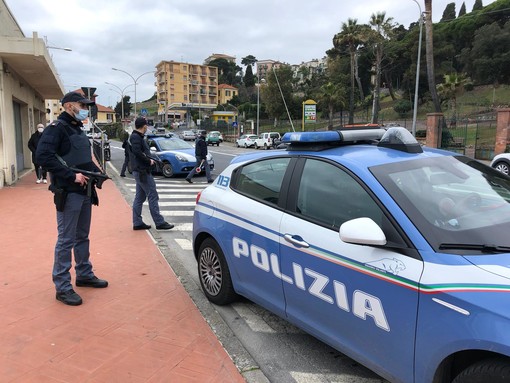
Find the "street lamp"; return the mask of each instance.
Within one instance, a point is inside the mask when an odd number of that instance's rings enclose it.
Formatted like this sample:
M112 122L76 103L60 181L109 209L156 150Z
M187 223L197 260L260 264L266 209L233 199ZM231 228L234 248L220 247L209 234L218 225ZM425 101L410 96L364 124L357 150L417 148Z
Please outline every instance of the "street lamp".
M54 49L68 51L72 51L72 49L70 48L64 48L52 46L46 46L47 49Z
M260 89L261 83L265 83L265 81L264 79L260 79L260 75L258 73L257 80L257 116L256 127L256 131L257 137L259 134L259 126L260 108Z
M422 33L423 23L423 16L425 12L422 12L421 7L417 0L412 0L417 4L419 8L419 40L417 58L417 64L415 84L414 105L413 112L412 131L412 135L415 136L416 134L416 126L417 114L418 100L419 78L420 67L421 55Z
M143 76L150 73L154 73L156 71L150 71L143 73L136 78L134 77L129 73L123 70L115 68L112 68L112 70L119 71L124 73L131 77L134 83L134 87L135 87L134 91L135 93L134 98L135 108L134 106L135 118L137 115L137 104L136 106L137 100L137 91L136 93L137 85L137 81Z
M121 95L121 110L122 112L121 121L125 118L124 107L124 98L125 90L129 87L133 85L134 84L130 84L125 87L122 89L113 83L107 82L104 83L113 86L119 90L120 92L121 93L117 92ZM115 91L116 90L111 89L111 90ZM136 107L136 104L135 105Z

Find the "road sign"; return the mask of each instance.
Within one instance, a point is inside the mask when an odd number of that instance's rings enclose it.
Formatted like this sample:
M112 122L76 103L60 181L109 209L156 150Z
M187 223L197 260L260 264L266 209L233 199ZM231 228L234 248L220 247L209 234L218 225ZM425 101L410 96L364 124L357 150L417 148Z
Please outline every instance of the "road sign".
M148 113L147 109L144 108L140 110L142 111L140 112L142 116L147 116L148 114Z
M238 125L237 121L233 121L232 123L232 127L237 127Z

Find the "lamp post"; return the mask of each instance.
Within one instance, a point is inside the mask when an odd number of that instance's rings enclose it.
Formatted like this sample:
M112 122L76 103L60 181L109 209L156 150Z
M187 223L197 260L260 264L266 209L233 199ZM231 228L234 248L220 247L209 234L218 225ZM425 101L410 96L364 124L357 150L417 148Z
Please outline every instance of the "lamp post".
M129 87L133 85L134 84L130 84L125 87L122 89L113 83L107 82L104 83L113 86L119 90L120 92L121 93L117 92L121 95L121 113L122 111L121 121L125 118L124 107L124 100L125 90ZM114 91L116 90L110 89ZM136 107L136 104L135 105Z
M418 6L420 14L419 15L419 40L417 58L417 64L415 84L414 104L413 111L412 131L412 135L415 136L416 134L416 126L417 114L418 100L419 78L420 67L421 55L422 33L423 23L423 16L424 12L422 12L421 7L417 0L413 0Z
M135 93L134 98L135 108L134 106L135 118L137 115L137 104L136 106L137 100L137 91L136 93L137 85L137 81L143 76L150 73L154 73L156 71L150 71L143 73L136 78L126 71L116 68L112 68L112 70L119 71L124 73L131 77L134 83L134 91Z
M265 82L265 80L264 79L260 79L260 75L258 72L257 79L257 116L256 127L256 131L257 137L259 134L259 127L260 109L260 89L261 83Z

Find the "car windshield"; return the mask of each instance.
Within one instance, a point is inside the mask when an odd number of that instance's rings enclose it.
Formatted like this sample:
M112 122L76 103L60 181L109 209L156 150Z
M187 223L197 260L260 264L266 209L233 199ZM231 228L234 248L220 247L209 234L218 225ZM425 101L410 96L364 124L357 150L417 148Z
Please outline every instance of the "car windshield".
M161 140L157 140L158 143L161 150L161 151L170 150L176 150L189 149L194 147L187 142L179 139L163 139Z
M400 162L372 167L370 170L436 251L467 254L470 250L475 253L485 253L498 248L510 247L510 178L476 161L463 156L443 156L412 161Z

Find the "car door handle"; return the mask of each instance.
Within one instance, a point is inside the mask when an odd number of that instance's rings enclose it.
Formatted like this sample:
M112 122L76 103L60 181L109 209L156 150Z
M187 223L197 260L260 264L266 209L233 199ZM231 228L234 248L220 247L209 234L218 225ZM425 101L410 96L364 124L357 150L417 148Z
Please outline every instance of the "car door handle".
M287 242L293 243L292 244L299 247L303 247L308 248L310 245L299 236L296 235L286 234L285 233L284 238Z

